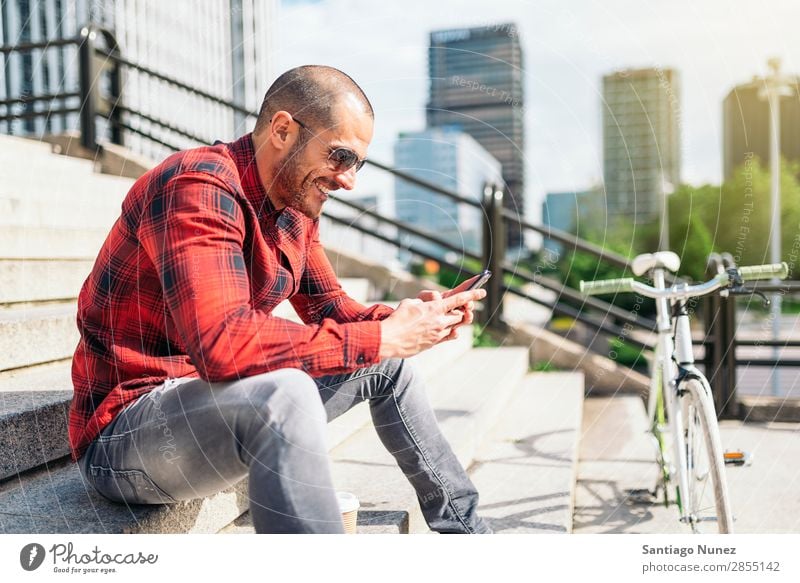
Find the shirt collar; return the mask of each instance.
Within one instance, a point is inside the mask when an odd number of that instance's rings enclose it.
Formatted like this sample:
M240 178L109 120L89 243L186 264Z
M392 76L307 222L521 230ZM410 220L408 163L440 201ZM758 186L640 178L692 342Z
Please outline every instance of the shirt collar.
M268 196L259 177L254 146L250 132L232 142L225 144L236 166L240 177L243 193L255 210L259 220L269 226L275 226L280 231L286 231L290 233L293 239L297 237L301 228L307 223L317 222L306 218L299 211L286 207L277 211Z
M242 189L245 196L253 206L260 220L267 217L276 218L282 211L277 211L267 195L259 177L251 133L247 133L238 139L226 145L237 167L241 182Z

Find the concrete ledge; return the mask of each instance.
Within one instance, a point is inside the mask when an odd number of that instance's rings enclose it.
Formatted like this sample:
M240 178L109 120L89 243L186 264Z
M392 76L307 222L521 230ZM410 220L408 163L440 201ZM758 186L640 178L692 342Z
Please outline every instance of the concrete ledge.
M80 137L78 132L67 132L63 134L43 136L43 141L51 144L54 152L62 155L90 160L99 164L101 172L116 176L136 179L150 169L156 166L157 162L136 154L121 146L109 143L103 144L101 152L84 149L80 143Z
M0 229L0 248L5 259L88 259L95 260L108 234L111 223L104 228L78 229L13 226Z
M508 405L498 417L499 421L480 448L469 474L481 494L480 512L496 533L554 534L571 532L583 403L583 375L579 373L531 373L518 385Z
M109 534L140 533L215 533L238 517L248 508L247 481L243 481L211 497L166 505L127 505L110 502L99 495L84 480L76 463L65 460L25 475L22 479L14 478L0 484L0 534L17 533L105 533Z
M370 261L361 256L357 256L342 250L326 247L326 253L335 271L340 277L355 278L361 278L369 280L380 297L388 297L399 300L415 297L422 289L435 289L445 291L443 287L433 282L422 280L405 272L393 271L381 264Z
M649 389L649 381L648 377L602 356L590 352L583 346L542 328L527 324L519 324L509 326L508 338L511 343L529 347L531 362L547 362L559 369L570 371L581 371L585 376L585 389L587 393L610 392L630 392L646 396Z
M16 308L0 311L0 371L22 367L71 357L79 340L79 335L76 324L76 305L72 303L49 306L26 308Z
M502 408L516 385L527 371L527 360L524 350L512 348L508 349L475 349L465 354L450 366L448 375L439 375L428 384L428 394L443 433L464 467L469 467L473 460L479 443L491 425L497 422L497 410ZM334 481L337 488L352 492L358 496L366 510L381 512L403 512L408 518L408 533L428 533L428 527L421 513L415 492L397 465L395 460L378 439L373 427L365 427L332 452L334 463Z
M800 398L786 398L762 396L739 395L738 399L739 405L739 415L745 422L788 422L795 423L800 422Z
M81 287L91 270L93 262L88 260L24 260L0 259L0 303L51 301L77 298Z
M0 480L13 476L50 461L69 454L67 427L69 407L72 397L72 390L67 391L46 391L0 392Z

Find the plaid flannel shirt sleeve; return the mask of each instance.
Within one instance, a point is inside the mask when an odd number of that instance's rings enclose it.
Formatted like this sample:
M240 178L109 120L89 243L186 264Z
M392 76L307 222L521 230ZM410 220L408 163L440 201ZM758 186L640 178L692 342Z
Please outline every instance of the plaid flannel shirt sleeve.
M305 270L300 284L299 293L292 297L290 301L300 317L308 324L320 323L327 318L339 323L343 323L382 320L392 314L394 310L387 306L380 304L367 307L349 297L341 286L319 239L319 222L315 221L314 226L311 231Z
M138 231L139 239L160 278L167 311L164 319L176 328L194 365L203 379L213 382L237 379L281 368L299 368L313 375L347 372L379 362L380 324L374 321L339 323L331 319L304 326L252 308L248 275L242 250L245 233L244 213L228 186L213 174L202 172L187 172L174 177L145 206Z

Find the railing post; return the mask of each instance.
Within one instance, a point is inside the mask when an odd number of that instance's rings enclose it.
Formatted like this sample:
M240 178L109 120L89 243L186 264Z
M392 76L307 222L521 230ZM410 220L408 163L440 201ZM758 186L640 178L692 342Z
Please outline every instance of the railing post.
M91 150L97 150L97 141L95 120L96 112L96 91L95 82L96 76L94 64L95 60L94 56L95 50L94 43L97 33L89 26L85 26L80 33L82 40L79 46L79 76L81 107L80 114L80 128L81 136L80 141L82 146Z
M498 328L503 326L502 310L503 286L503 261L505 254L505 233L503 217L503 191L501 186L487 183L484 188L483 204L484 216L483 243L483 256L484 264L493 274L486 286L487 295L484 301L483 323Z
M112 143L122 146L124 146L124 133L121 124L121 110L117 107L122 99L122 69L119 61L113 61L109 75L110 79L111 100L109 104L110 111L109 116ZM115 47L114 51L118 52Z
M718 417L731 418L738 418L739 409L736 394L736 387L737 381L736 366L735 329L736 325L735 308L735 299L730 297L723 297L718 294L712 294L706 298L706 327L705 359L706 375L711 386L715 407Z
M705 374L711 387L716 409L723 391L721 347L722 339L720 306L721 298L718 294L711 294L705 298L704 322L705 326L704 360Z
M720 315L723 321L724 338L723 355L723 384L721 394L718 395L718 416L726 418L738 418L739 412L738 402L736 393L737 379L736 344L736 302L735 297L720 297Z

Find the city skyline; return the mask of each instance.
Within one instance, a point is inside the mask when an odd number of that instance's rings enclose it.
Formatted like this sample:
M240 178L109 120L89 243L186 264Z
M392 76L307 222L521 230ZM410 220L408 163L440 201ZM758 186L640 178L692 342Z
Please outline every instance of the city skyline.
M363 0L329 0L312 4L285 5L280 15L277 62L278 70L313 61L340 67L364 86L376 109L376 129L370 156L378 160L391 160L391 143L398 132L423 130L428 85L426 60L428 36L431 30L517 22L525 54L527 208L538 209L546 192L583 190L603 180L601 94L603 76L615 70L646 67L674 68L682 74L682 178L689 184L719 183L722 177L722 102L729 91L735 86L765 72L768 57L781 56L787 75L800 71L800 43L794 40L793 24L800 16L800 4L785 1L770 3L771 10L757 9L740 0L709 0L698 6L686 0L655 4L618 0L603 2L584 0L564 4L553 1L498 0L489 7L472 3L466 12L462 3L448 0L432 5L413 0L403 5L385 5L379 11ZM367 190L390 192L392 180L374 180Z

